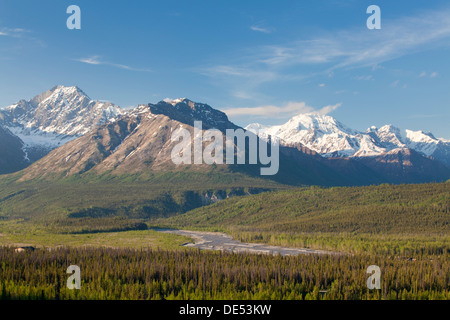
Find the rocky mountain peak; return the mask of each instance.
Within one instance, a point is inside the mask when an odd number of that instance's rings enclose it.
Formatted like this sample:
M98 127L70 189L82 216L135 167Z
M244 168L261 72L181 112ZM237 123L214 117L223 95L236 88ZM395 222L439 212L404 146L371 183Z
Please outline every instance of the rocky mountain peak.
M207 104L194 102L186 98L172 100L170 99L166 99L155 104L148 104L148 107L153 114L163 114L174 120L193 126L194 121L201 121L204 129L209 129L213 128L221 130L232 128L238 128L234 124L230 122L226 114L223 112L213 108Z

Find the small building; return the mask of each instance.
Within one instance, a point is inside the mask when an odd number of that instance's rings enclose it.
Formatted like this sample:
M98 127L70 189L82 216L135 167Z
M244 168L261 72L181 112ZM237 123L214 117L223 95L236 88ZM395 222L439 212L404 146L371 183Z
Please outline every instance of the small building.
M21 252L30 252L35 250L35 247L29 246L22 246L24 247L19 247L14 250L14 252L20 253Z
M324 296L328 291L329 290L319 290L319 293L321 297L322 299Z

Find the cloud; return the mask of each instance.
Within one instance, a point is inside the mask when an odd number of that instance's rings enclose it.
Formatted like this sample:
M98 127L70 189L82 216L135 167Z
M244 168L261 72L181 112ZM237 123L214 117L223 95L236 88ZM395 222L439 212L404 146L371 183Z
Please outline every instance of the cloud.
M22 37L25 34L29 32L30 31L22 28L10 28L2 27L4 28L0 28L0 36L6 36L18 38Z
M225 65L218 65L213 67L201 69L200 72L205 75L210 76L222 75L249 78L256 80L260 83L273 80L278 76L275 73L268 70L255 70L250 68L233 66Z
M100 56L90 56L90 57L74 59L74 61L82 62L83 63L93 65L107 65L126 70L142 72L152 72L152 70L151 69L141 68L136 68L121 64L113 63L101 60Z
M250 93L240 90L233 92L233 96L241 99L245 99L250 100L248 99L253 99L253 95L250 94Z
M366 81L373 80L373 76L371 75L360 75L362 76L358 76L354 77L355 80L364 81Z
M383 29L378 32L372 32L353 30L344 30L333 32L319 38L294 41L283 45L262 47L260 51L260 62L269 65L291 66L305 64L330 64L330 70L350 66L372 66L412 53L426 50L435 45L443 43L450 38L450 10L444 11L432 12L415 17L407 17L392 21L384 21Z
M418 76L422 78L423 77L429 76L430 78L434 78L438 76L439 75L438 72L433 72L428 75L427 72L424 71Z
M320 82L319 87L324 87L327 85L325 83L321 83Z
M439 10L428 11L412 16L406 16L395 19L383 19L383 29L374 31L359 26L352 28L328 31L319 35L312 35L308 38L300 38L280 43L262 46L255 46L242 49L234 59L226 56L226 62L218 63L199 72L207 76L223 80L222 88L229 88L231 92L242 91L251 91L253 96L257 97L260 86L266 83L274 82L306 80L310 78L327 76L339 69L370 67L373 71L382 68L379 64L408 55L449 45L450 36L450 8L443 8ZM362 75L356 80L374 80L371 76ZM252 30L262 32L262 27L255 25Z
M342 105L341 103L337 103L339 104L332 105L328 105L322 108L316 112L313 113L317 113L321 115L325 115L330 113L334 111Z
M92 57L77 59L75 60L83 63L96 65L103 64L97 59L100 57L96 56L92 56Z
M272 29L271 31L270 29L258 26L251 26L250 29L257 32L260 32L268 34L272 33Z
M0 27L0 38L9 38L14 41L14 45L0 46L1 51L14 55L21 51L29 51L36 50L36 46L42 48L47 47L46 43L42 40L34 36L32 31L27 29L22 28L18 28Z
M236 108L221 110L229 116L252 116L267 117L276 118L291 117L295 115L306 113L312 113L324 115L329 113L335 110L341 106L341 103L325 106L318 110L308 105L304 102L289 102L280 107L272 105L268 105L256 107L248 108Z

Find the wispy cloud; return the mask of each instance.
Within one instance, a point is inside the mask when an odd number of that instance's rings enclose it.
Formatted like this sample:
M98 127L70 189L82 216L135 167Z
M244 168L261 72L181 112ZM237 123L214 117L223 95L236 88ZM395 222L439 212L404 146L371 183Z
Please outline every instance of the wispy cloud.
M341 103L338 104L325 106L319 109L316 109L308 105L304 102L289 102L282 106L268 105L250 108L236 108L221 110L230 116L256 116L261 117L280 118L291 117L299 114L306 113L327 114L335 110L341 106Z
M450 10L429 12L415 17L407 17L383 22L383 29L378 32L367 32L367 30L342 30L317 39L294 42L285 46L268 48L269 58L263 61L274 63L273 56L278 59L277 63L282 64L313 63L331 63L333 68L349 66L372 66L408 54L429 49L433 45L440 45L450 38ZM280 59L280 52L284 53L285 59Z
M366 81L373 80L373 76L371 75L362 75L358 76L355 76L354 79L360 81Z
M6 36L18 38L29 32L30 31L22 28L10 28L2 27L4 28L0 28L0 36Z
M420 16L403 18L383 22L383 29L376 32L369 32L359 29L338 31L312 40L300 40L281 46L270 46L263 48L261 62L271 65L318 64L331 64L331 69L348 66L373 66L392 59L415 52L427 50L434 45L440 45L450 38L450 10L426 12Z
M254 31L268 34L272 33L272 30L271 29L259 26L251 26L250 29Z
M101 64L101 63L98 56L92 56L92 57L76 59L74 60L88 64L98 65Z
M420 73L419 78L427 77L427 76L431 78L434 78L438 76L439 75L438 72L432 72L429 74L426 72L424 71Z
M399 87L400 88L406 89L407 88L407 84L403 83L403 84L399 81L401 80L396 80L390 84L390 87L395 88Z
M47 46L44 41L34 36L34 34L32 30L22 28L0 27L0 39L4 39L9 38L12 44L0 46L0 51L8 55L15 56L18 52L22 52L25 50L31 51L32 50L36 50L36 46L39 48L44 48Z
M398 86L400 82L399 80L396 80L389 85L392 87L398 87Z
M407 55L448 45L450 38L450 8L425 12L415 16L404 17L393 20L383 19L383 29L372 31L360 27L334 31L329 32L316 37L297 39L285 43L246 48L235 60L228 58L226 63L221 63L205 68L201 72L207 76L219 78L226 81L225 86L231 86L231 92L240 92L242 97L246 97L250 94L241 94L250 87L255 97L258 87L266 82L283 81L290 81L328 75L339 69L351 69L363 67L370 67L374 70L382 68L379 64ZM356 80L373 80L372 76L361 76ZM252 30L262 32L262 27L255 25Z
M152 70L151 69L143 68L135 68L127 65L114 63L102 60L100 56L90 56L90 57L74 59L73 60L87 64L94 65L106 65L126 70L144 72L152 72Z
M277 77L276 73L269 70L261 70L244 67L233 66L225 65L218 65L212 67L206 68L199 70L202 74L209 76L218 76L216 75L233 76L246 78L257 79L260 83L268 81L273 80Z

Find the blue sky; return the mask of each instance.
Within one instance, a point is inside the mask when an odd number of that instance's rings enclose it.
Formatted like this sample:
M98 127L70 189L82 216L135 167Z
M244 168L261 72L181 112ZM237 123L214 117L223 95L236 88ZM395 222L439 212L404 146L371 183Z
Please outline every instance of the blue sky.
M314 111L328 113L350 127L363 130L373 125L392 124L404 129L431 131L438 137L450 138L450 4L446 1L361 1L299 1L274 0L184 1L66 1L46 0L38 1L0 0L0 106L7 106L22 98L28 99L58 84L80 86L92 99L109 100L125 108L168 98L186 97L226 111L232 121L243 126L249 123L281 124L297 113ZM381 7L381 30L370 30L366 28L367 8L371 3ZM81 7L81 30L66 29L67 6L75 4Z

